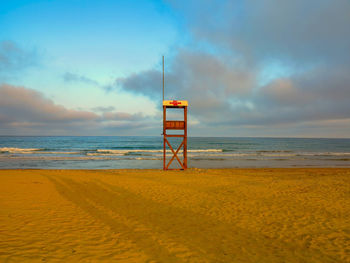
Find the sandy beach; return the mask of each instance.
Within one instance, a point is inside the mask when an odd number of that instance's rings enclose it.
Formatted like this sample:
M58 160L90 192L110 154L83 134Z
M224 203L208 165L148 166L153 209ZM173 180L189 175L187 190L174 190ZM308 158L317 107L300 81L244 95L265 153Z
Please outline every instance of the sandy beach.
M294 169L190 169L186 171L134 170L0 170L0 262L176 262L350 262L350 169L326 168L309 169L298 168Z

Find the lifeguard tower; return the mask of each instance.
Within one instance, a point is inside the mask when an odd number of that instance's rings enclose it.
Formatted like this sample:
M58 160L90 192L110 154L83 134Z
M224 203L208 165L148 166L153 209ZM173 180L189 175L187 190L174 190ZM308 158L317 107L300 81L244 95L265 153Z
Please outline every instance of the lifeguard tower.
M187 111L188 103L187 101L167 100L163 100L163 170L183 170L187 169ZM167 120L167 109L176 109L183 110L183 120ZM182 141L175 152L168 139L171 137L179 137L184 139ZM181 167L178 169L169 169L169 168L175 157ZM173 155L169 162L167 164L166 158L167 144ZM184 134L168 134L167 131L170 130L182 130ZM183 148L183 156L181 161L178 155L181 148Z
M183 170L187 169L187 112L188 102L183 100L178 101L176 100L164 100L164 86L165 81L164 74L164 56L162 57L163 75L163 97L162 101L163 109L163 164L163 170ZM183 120L167 120L167 109L178 109L183 110ZM167 138L176 137L183 138L181 143L178 147L176 152ZM169 169L169 168L175 157L181 167L178 169ZM167 144L172 153L172 156L168 163L166 159ZM168 134L167 131L169 130L181 130L184 132L181 134ZM177 156L182 147L183 151L182 152L183 155L182 160Z

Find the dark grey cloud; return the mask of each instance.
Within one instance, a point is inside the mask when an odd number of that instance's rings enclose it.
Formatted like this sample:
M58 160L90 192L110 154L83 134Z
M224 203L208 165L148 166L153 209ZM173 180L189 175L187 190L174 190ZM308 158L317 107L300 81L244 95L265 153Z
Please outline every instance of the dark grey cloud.
M189 99L191 117L199 121L193 128L198 134L219 135L234 135L233 130L240 130L242 135L249 135L253 128L254 136L284 134L290 136L289 132L294 131L296 135L309 131L315 131L314 122L318 122L318 127L324 126L323 136L332 136L332 128L328 124L334 121L338 123L337 127L348 127L350 116L350 85L350 37L348 33L350 26L350 2L346 0L277 1L267 0L256 1L252 0L241 1L168 1L170 5L181 14L191 39L187 46L173 50L174 55L166 62L166 99ZM117 79L116 86L130 92L146 95L155 100L160 100L161 92L161 72L155 69L152 69ZM271 61L276 61L290 69L283 78L277 75L262 86L261 81L262 72L268 68ZM350 131L342 130L336 136L350 137Z
M38 64L38 54L34 51L28 51L22 48L15 43L11 41L0 41L0 78L6 78L15 74L24 69L34 66Z
M345 60L349 59L348 51L350 44L350 38L348 31L350 20L350 2L346 0L314 0L306 1L302 0L288 1L258 0L197 1L169 1L171 5L184 15L188 27L196 39L206 41L218 47L224 47L239 55L243 55L245 59L252 58L254 63L258 60L275 56L280 58L308 62L312 60Z
M229 101L225 101L230 95L235 94L241 97L247 96L253 87L255 77L255 73L245 71L236 66L221 60L214 56L206 53L182 49L179 49L177 55L167 67L166 78L165 99L188 99L191 103L191 113L209 118L214 117L211 113L224 112L229 106ZM150 97L153 99L160 101L162 89L162 73L153 69L152 71L146 71L134 74L126 78L117 79L117 84L125 90L130 92L139 93Z
M149 96L156 96L159 91L159 87L157 90L157 88L161 82L162 78L159 72L155 70L148 70L150 71L146 71L141 74L133 74L125 78L118 78L116 81L116 86L122 86L126 91L138 93ZM113 90L113 87L108 88Z
M308 121L342 119L347 120L350 116L350 104L347 102L350 97L350 86L349 88L350 75L343 69L338 69L318 68L309 72L291 77L287 79L278 79L266 86L261 88L255 95L254 100L255 104L259 105L261 112L267 113L271 121L280 123L285 122L295 122Z
M118 135L136 135L139 127L147 127L151 129L150 125L153 121L149 117L144 116L140 113L136 114L131 114L122 112L106 111L101 114L97 114L90 111L86 111L70 109L56 104L41 93L31 89L4 84L0 85L0 135L26 135L30 134L43 135L70 135L74 134L79 135L111 135L116 134L110 132L118 132ZM132 131L127 132L126 127L132 128ZM115 110L111 106L108 110Z
M65 82L80 82L91 85L98 85L100 84L96 81L92 79L85 76L68 72L66 72L62 77Z

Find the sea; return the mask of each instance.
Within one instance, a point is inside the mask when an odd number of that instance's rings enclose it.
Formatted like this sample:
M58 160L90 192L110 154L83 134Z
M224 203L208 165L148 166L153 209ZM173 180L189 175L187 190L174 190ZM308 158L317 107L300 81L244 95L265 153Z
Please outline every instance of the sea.
M163 141L161 136L35 136L0 136L0 169L130 169L163 169ZM350 139L302 138L262 138L240 137L188 137L188 167L197 168L224 168L277 167L350 167ZM177 138L172 138L171 143L175 149L182 142ZM169 168L179 168L176 157ZM167 154L167 162L173 156L168 147ZM182 157L181 149L177 156Z

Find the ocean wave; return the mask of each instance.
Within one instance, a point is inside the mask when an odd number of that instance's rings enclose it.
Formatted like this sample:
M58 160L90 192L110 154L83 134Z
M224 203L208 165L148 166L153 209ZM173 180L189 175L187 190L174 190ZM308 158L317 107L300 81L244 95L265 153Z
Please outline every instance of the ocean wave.
M86 156L123 156L126 154L124 153L93 153L89 152L91 153L86 153Z
M160 160L163 158L156 158L142 157L137 157L134 159L139 160Z
M112 149L97 149L96 152L88 152L87 155L124 155L132 153L162 153L164 149L152 149L154 150L147 149L149 150L143 149L135 149L131 150L127 149L120 149L116 150ZM188 149L187 151L190 153L196 153L223 152L223 149ZM170 152L172 151L168 149L166 152ZM178 152L182 152L182 148L181 150Z
M197 152L195 153L206 152L223 152L223 149L193 149L193 150L191 149L187 151L190 152L195 152L193 153Z
M300 153L306 156L350 156L350 153L348 152L307 152L303 153Z
M80 152L74 151L75 152L61 151L49 151L47 152L41 152L39 153L52 154L80 154Z
M294 151L286 150L259 150L256 152L261 153L290 153Z
M324 159L328 157L330 158L347 160L350 155L350 152L315 152L283 150L267 150L245 151L238 151L226 149L188 149L188 157L199 157L202 159L216 157L214 158L239 159L248 158L271 159L281 158L286 159L294 159L298 158L313 159ZM120 156L124 159L128 157L135 159L140 158L155 158L157 159L162 158L163 153L163 149L104 149L71 149L71 151L68 149L30 148L2 147L0 150L0 154L7 157L9 154L20 155L40 155L49 156L72 155L91 157L116 157ZM171 150L167 148L167 156L173 154ZM182 155L182 148L177 154ZM70 158L74 158L77 156L72 156Z
M350 156L350 153L345 152L341 153L337 152L317 153L301 152L297 152L293 153L288 151L270 152L264 152L258 151L260 152L238 153L230 153L226 152L218 153L210 153L203 155L203 157L207 156L226 157L238 157L236 158L245 157L273 157L271 158L287 157L291 158L298 157L312 158L313 157L346 157ZM190 154L187 156L192 157L198 156L200 155Z
M225 152L221 155L230 156L234 156L238 157L245 156L256 156L275 157L300 157L298 156L311 157L313 156L316 157L339 156L350 156L350 152L303 152L283 151L255 151L257 152L239 153L225 153Z
M8 147L2 147L1 149L0 147L0 152L5 153L33 153L33 152L42 150L43 149L33 148L24 148Z
M110 149L97 149L96 151L97 153L110 154L121 154L130 153L147 152L152 153L160 152L164 151L162 149L158 150L154 150L138 149L120 149L116 150Z
M25 148L7 147L4 147L0 148L0 153L22 154L80 154L80 152L74 151L52 151L51 149L39 148Z
M98 160L102 161L113 160L115 161L120 160L132 160L136 161L141 160L162 160L162 155L142 156L118 156L114 155L106 156L108 155L98 156L69 156L35 155L11 155L7 156L3 155L0 155L0 161L4 162L12 160L43 161L87 161ZM350 158L340 158L342 157L335 158L313 157L315 158L305 157L297 157L291 158L277 157L271 158L263 156L254 155L241 155L239 159L237 156L217 155L188 155L190 161L289 161L294 161L299 160L308 161L338 161L349 162ZM167 156L168 160L170 157L168 154Z
M49 161L47 160L54 161L80 161L99 160L103 161L108 160L160 160L163 158L159 157L122 157L112 156L108 157L98 156L76 156L72 157L60 156L38 156L32 155L34 156L14 156L6 157L0 156L0 160L17 160L38 161Z

